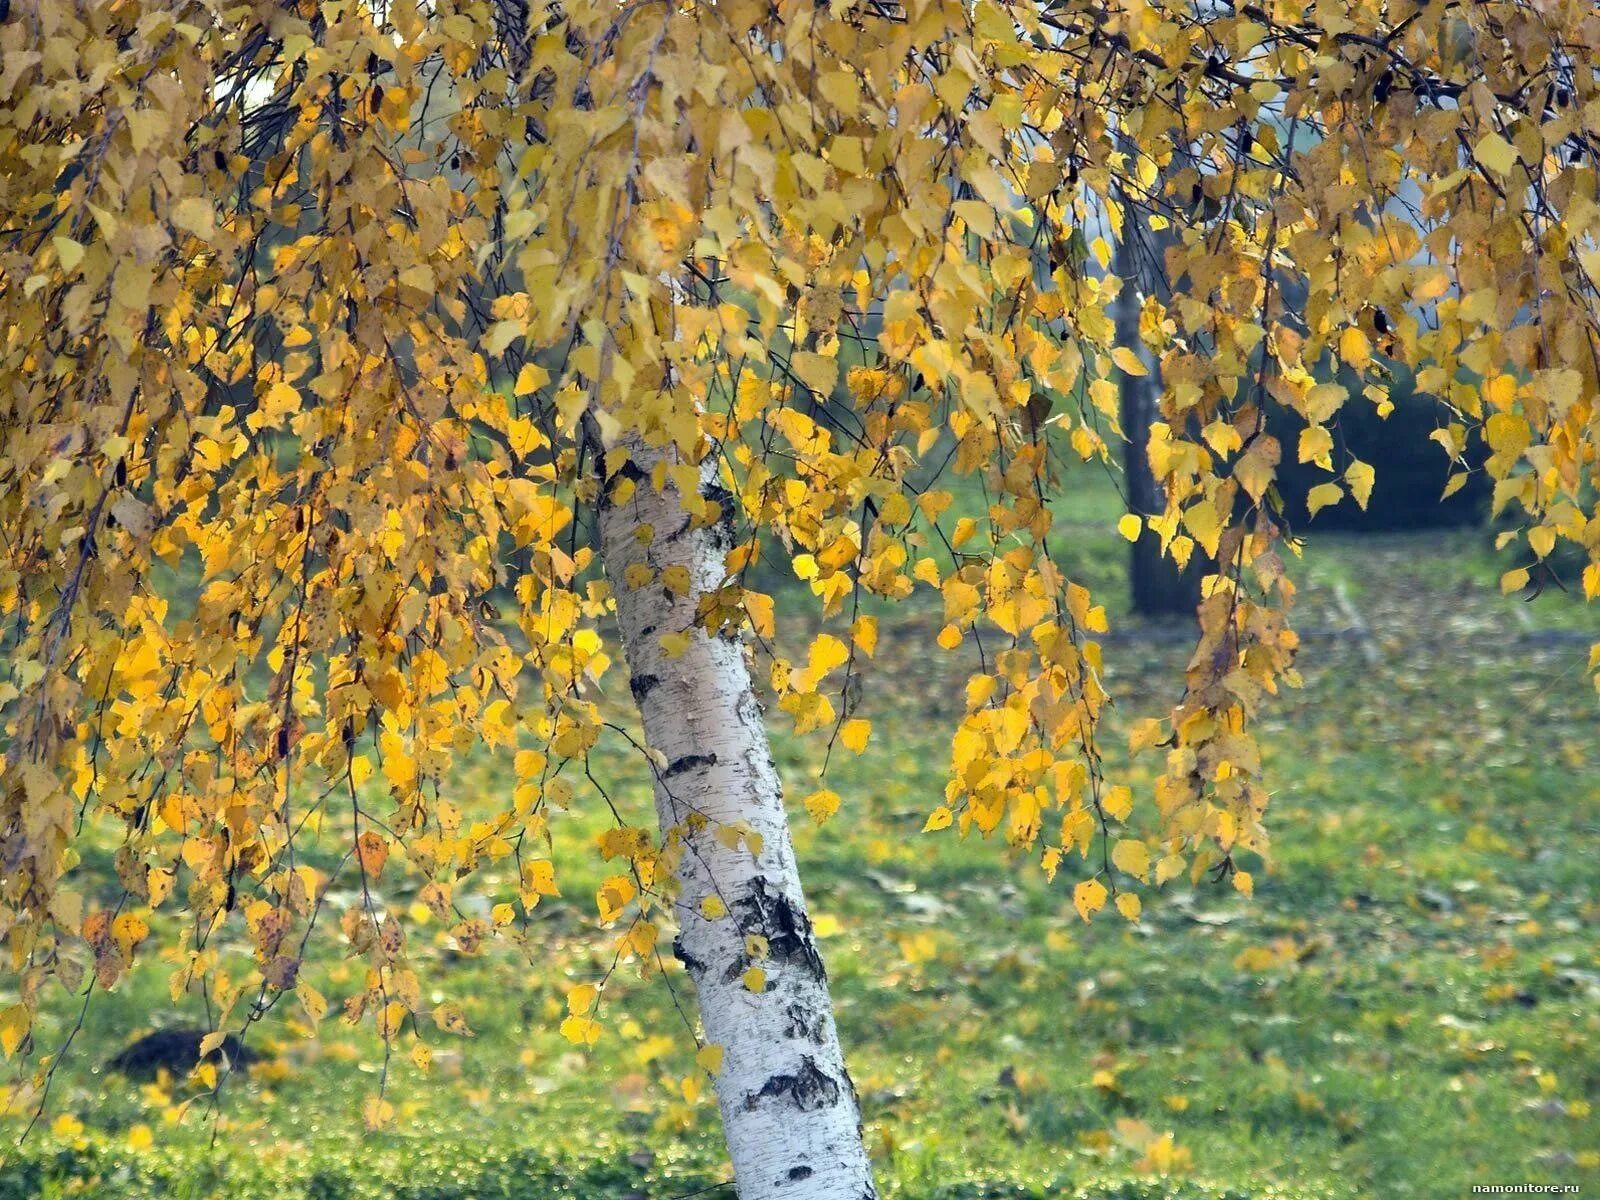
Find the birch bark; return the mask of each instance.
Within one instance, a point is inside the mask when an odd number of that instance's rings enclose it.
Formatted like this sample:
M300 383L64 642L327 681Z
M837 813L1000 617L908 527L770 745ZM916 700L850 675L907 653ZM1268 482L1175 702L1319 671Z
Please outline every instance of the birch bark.
M808 916L778 780L740 638L709 634L696 620L697 598L724 584L732 499L718 484L714 456L699 471L700 495L719 502L725 519L705 524L692 519L674 485L657 492L650 479L657 462L676 461L676 452L631 443L631 462L617 474L633 482L632 496L615 500L617 478L609 482L599 519L601 549L615 596L623 647L648 744L666 758L657 775L655 798L660 827L678 846L675 953L695 982L705 1039L725 1049L716 1091L740 1200L870 1200L877 1195L862 1138L857 1097L842 1057L823 965ZM759 852L718 840L717 829L742 822L759 837ZM663 586L662 572L685 567L692 583L686 596ZM688 634L687 649L671 658L660 642L666 634ZM650 583L630 589L627 568L641 564L650 569ZM749 968L760 967L766 976L759 994L745 986ZM729 915L708 919L702 907L709 897L720 901ZM752 957L746 938L765 938L766 958Z

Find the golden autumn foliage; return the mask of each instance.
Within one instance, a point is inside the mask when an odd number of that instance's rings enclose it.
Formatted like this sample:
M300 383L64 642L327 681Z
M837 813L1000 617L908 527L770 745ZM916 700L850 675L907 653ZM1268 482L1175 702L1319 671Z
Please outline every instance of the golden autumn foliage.
M937 596L940 648L980 647L932 828L1003 835L1070 879L1078 912L1139 915L1137 889L1267 849L1255 712L1296 674L1276 468L1289 455L1328 467L1309 504L1368 501L1379 464L1340 459L1333 433L1347 405L1386 407L1390 366L1403 364L1455 414L1436 437L1461 462L1470 428L1484 432L1497 505L1519 507L1535 565L1565 539L1588 552L1585 593L1600 594L1595 457L1600 431L1600 14L1588 0L1221 2L473 0L15 0L0 30L0 925L22 1001L0 1017L0 1042L16 1051L45 984L111 986L144 950L153 909L189 912L173 995L206 976L223 1020L246 1023L294 991L313 1018L327 1006L296 974L335 877L367 896L387 872L423 878L422 901L466 949L507 936L556 884L549 847L560 812L591 799L569 770L604 735L610 594L592 562L592 510L663 481L627 468L625 441L675 442L692 521L737 517L726 584L698 598L704 624L771 639L786 614L751 581L772 565L805 580L826 621L802 662L773 657L766 681L794 727L863 752L872 730L853 710L852 681L879 634L860 597ZM1107 459L1118 441L1115 372L1145 369L1113 335L1111 245L1137 227L1163 231L1165 294L1144 296L1140 335L1162 366L1162 416L1146 448L1168 507L1148 521L1175 559L1213 558L1181 703L1134 726L1135 748L1167 755L1153 796L1106 779L1100 744L1104 608L1057 563L1050 510L1066 458ZM424 1000L399 918L367 902L329 931L369 964L345 1015L393 1038L409 1014L464 1033L461 1010ZM671 852L651 831L620 827L600 847L616 868L595 900L626 956L652 963ZM477 745L515 761L516 792L470 810L445 787L452 761ZM72 881L85 829L117 831L120 904L89 906ZM478 867L510 859L522 882L482 920L454 903ZM212 936L226 923L249 931L254 963L219 967ZM297 860L305 838L343 846L336 877ZM1266 433L1275 405L1306 422L1297 447ZM575 1042L598 1033L584 994L566 1018ZM719 455L724 492L702 496L696 463ZM1160 818L1151 843L1124 828L1140 810ZM841 809L825 788L806 801L818 821ZM1358 393L1331 381L1338 363L1361 373Z

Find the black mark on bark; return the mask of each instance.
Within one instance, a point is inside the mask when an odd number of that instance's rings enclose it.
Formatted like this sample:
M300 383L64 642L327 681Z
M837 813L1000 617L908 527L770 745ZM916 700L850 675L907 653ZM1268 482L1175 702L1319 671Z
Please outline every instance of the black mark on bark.
M601 502L602 511L614 506L613 493L618 483L625 479L633 481L635 485L647 478L644 472L630 460L625 460L607 482L607 486L602 489Z
M837 1104L842 1094L840 1083L820 1069L812 1058L804 1056L798 1069L793 1073L776 1074L770 1077L758 1091L750 1093L745 1100L746 1110L755 1110L761 1100L771 1098L789 1102L801 1111L815 1111Z
M757 876L751 883L747 894L735 903L742 915L741 927L748 933L759 933L767 938L770 953L773 958L799 968L818 981L826 980L826 973L812 935L811 924L804 911L795 906L786 895L779 891L771 890L765 878Z
M788 1180L796 1182L810 1178L815 1172L808 1166L801 1165L792 1168L788 1171L787 1176Z
M631 676L630 681L630 689L636 702L642 702L648 694L652 690L661 682L659 676L651 674Z
M675 958L697 979L706 971L706 964L693 956L684 946L682 936L678 935L672 943L672 951Z
M684 756L670 763L663 773L663 778L670 778L680 773L702 767L717 765L717 757L714 753L705 755L693 754Z
M719 551L726 553L734 544L733 516L735 509L735 497L718 481L714 479L705 482L699 490L703 498L719 505L720 515L708 528L708 534L713 544Z
M800 1004L789 1004L785 1009L785 1035L792 1039L805 1041L818 1045L822 1044L823 1022L822 1015Z

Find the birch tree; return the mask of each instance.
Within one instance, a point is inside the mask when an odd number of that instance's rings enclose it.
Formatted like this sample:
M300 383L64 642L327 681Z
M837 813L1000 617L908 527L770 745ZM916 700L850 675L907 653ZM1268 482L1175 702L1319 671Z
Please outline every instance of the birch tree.
M341 1014L405 1053L420 1022L467 1033L460 1006L430 1001L384 889L403 876L463 950L500 940L538 955L537 907L560 888L551 851L569 813L610 800L583 766L602 738L628 738L655 778L657 822L615 817L593 918L645 974L688 969L741 1196L867 1197L871 1182L754 689L774 720L861 753L872 735L853 698L879 629L863 601L923 600L939 614L936 648L975 662L927 830L1002 838L1069 890L1079 915L1136 917L1149 890L1185 872L1246 891L1269 841L1255 715L1297 675L1275 467L1288 452L1327 471L1311 503L1367 502L1377 465L1335 458L1331 428L1351 405L1386 406L1386 364L1402 362L1454 412L1436 436L1454 456L1481 425L1498 506L1520 512L1525 559L1503 586L1527 585L1561 538L1589 555L1583 590L1600 595L1595 493L1600 15L1587 0L1268 3L1206 11L1168 2L488 0L14 0L0 24L0 610L0 922L18 1002L0 1013L0 1050L27 1055L35 1011L50 988L90 998L166 945L175 999L204 987L224 1038L292 999L316 1022L332 1005L299 972L310 939L330 936L367 968ZM1165 755L1149 793L1106 775L1103 608L1060 562L1052 509L1076 460L1113 459L1119 373L1140 366L1115 329L1108 265L1132 218L1169 229L1172 293L1144 301L1139 333L1162 382L1145 452L1161 511L1127 515L1180 565L1207 555L1196 645L1175 706L1133 721L1133 749ZM452 766L467 752L501 756L516 781L486 805L451 792ZM84 838L113 841L120 897L107 904L81 880ZM578 1045L603 1036L595 986L572 987L562 1031ZM803 799L811 820L849 814L848 799L823 786ZM1305 419L1295 448L1265 432L1274 405ZM480 918L456 902L486 879L509 878ZM249 937L249 966L220 961L222 930ZM792 649L797 595L823 629ZM312 836L338 846L332 870L306 860ZM335 886L361 897L337 922L324 909ZM1361 375L1358 393L1329 382L1334 361ZM393 1117L381 1091L365 1102L373 1126ZM632 695L643 735L614 719ZM772 571L804 586L762 591Z

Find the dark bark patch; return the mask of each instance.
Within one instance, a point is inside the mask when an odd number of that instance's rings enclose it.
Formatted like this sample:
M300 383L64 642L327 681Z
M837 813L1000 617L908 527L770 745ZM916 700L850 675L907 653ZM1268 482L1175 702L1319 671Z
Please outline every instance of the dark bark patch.
M614 506L613 494L619 482L625 479L633 481L636 486L647 478L646 474L630 460L624 460L613 475L605 481L606 485L601 491L600 504L602 511L608 510Z
M672 945L672 951L674 956L694 978L698 978L705 972L707 968L705 963L695 957L685 948L681 934L674 938Z
M686 755L670 763L663 773L663 778L670 778L681 773L703 767L715 766L717 762L717 756L713 754L696 754Z
M719 480L712 478L703 482L699 490L702 498L718 503L724 515L731 519L734 503L734 498L732 494Z
M703 498L719 505L720 517L708 527L708 534L714 546L724 554L731 549L735 541L732 518L735 510L735 497L718 481L714 479L704 482L699 491Z
M660 684L660 677L652 674L643 674L630 677L630 689L636 702L642 702L652 689Z
M817 1111L838 1104L842 1094L840 1083L818 1067L814 1059L804 1056L798 1069L792 1073L775 1074L768 1079L759 1090L748 1094L744 1102L747 1110L755 1110L763 1099L772 1099L791 1104L801 1112Z
M784 1009L785 1025L784 1034L791 1039L821 1045L824 1021L821 1014L812 1010L801 1004L791 1003Z
M735 902L742 918L741 927L748 933L759 933L767 938L771 958L800 969L817 981L825 980L826 973L812 934L811 924L807 915L782 892L770 889L764 877L757 876L751 883L747 894Z
M787 1173L787 1179L792 1182L797 1182L810 1178L814 1173L813 1169L808 1166L801 1165L791 1168Z

